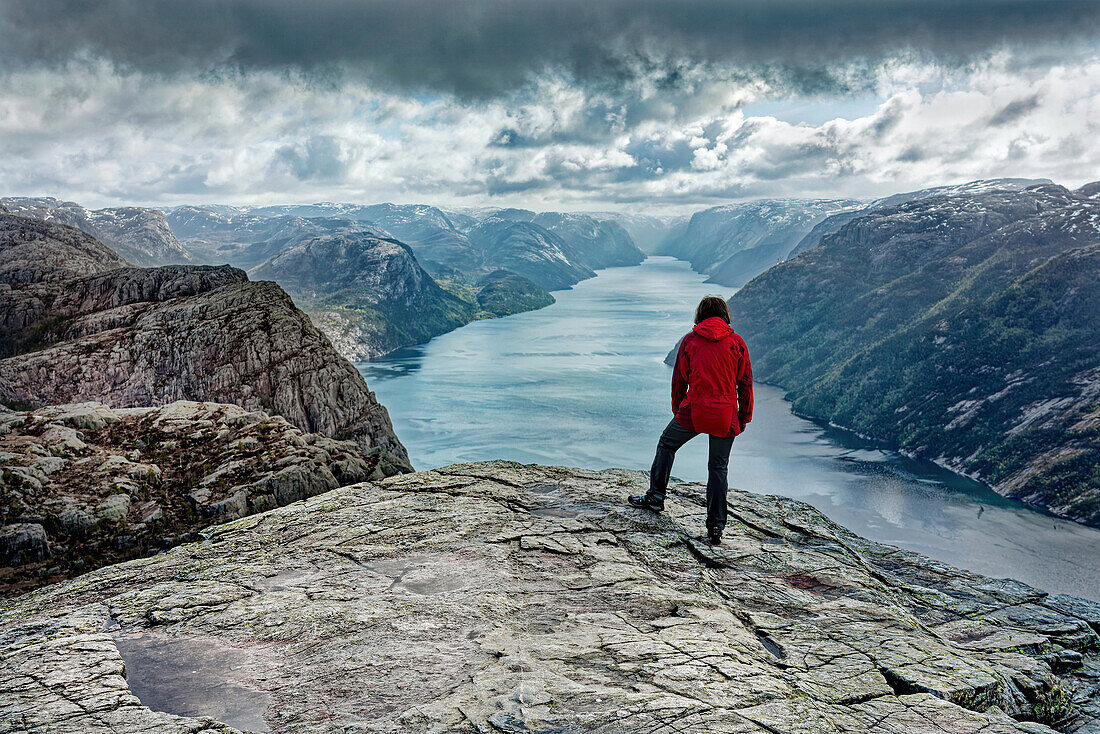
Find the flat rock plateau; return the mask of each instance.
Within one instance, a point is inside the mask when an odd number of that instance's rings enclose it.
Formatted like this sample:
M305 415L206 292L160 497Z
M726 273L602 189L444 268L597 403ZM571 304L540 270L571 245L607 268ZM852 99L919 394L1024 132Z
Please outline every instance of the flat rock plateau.
M0 604L0 732L313 732L715 732L745 734L848 732L985 734L1100 731L1100 604L1044 593L1015 581L989 579L855 536L802 502L732 491L730 523L719 548L699 541L704 512L700 485L673 484L666 513L657 517L624 505L625 496L645 488L645 474L614 470L600 472L495 462L463 465L350 485L303 501L206 529L197 540L152 557L109 566Z

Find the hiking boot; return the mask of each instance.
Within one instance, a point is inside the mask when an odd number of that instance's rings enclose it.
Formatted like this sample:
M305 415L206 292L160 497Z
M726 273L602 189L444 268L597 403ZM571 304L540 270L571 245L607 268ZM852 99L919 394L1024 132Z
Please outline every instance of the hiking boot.
M721 544L722 530L717 528L712 528L708 530L708 538L711 544L716 546Z
M628 503L632 506L640 509L644 509L656 513L662 512L663 508L650 502L648 496L628 496Z

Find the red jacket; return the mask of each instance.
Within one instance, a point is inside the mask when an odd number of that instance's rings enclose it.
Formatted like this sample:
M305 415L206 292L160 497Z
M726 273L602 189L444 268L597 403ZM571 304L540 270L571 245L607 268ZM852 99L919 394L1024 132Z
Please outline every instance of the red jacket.
M753 407L752 372L747 348L744 342L721 317L711 317L700 322L681 340L672 376L672 406L676 422L688 430L726 438L738 435L751 420Z

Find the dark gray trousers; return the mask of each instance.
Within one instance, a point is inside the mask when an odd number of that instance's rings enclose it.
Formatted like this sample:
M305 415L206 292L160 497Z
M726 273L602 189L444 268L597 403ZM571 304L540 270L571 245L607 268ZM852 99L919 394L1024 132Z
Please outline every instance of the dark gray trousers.
M709 436L708 478L706 492L707 519L706 526L708 530L715 529L722 531L727 521L728 462L734 439ZM647 496L652 505L663 507L676 450L698 434L684 428L673 419L664 430L658 442L655 457L650 474L650 487Z

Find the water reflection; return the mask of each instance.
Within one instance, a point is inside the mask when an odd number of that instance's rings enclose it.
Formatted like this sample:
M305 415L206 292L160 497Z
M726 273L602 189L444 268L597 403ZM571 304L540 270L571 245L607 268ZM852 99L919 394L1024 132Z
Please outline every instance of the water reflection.
M617 467L648 469L656 439L670 416L669 368L662 362L671 345L688 329L695 304L703 294L730 295L671 258L651 258L640 267L604 270L598 277L556 294L557 303L543 310L473 324L424 344L359 366L391 416L418 469L492 458L596 468ZM757 389L755 418L748 431L736 440L731 459L731 485L752 491L796 497L808 502L861 535L923 552L933 557L992 576L1016 578L1052 591L1072 593L1100 600L1100 531L1057 519L1000 496L981 485L927 463L914 461L846 432L796 417L778 389L761 384ZM706 441L696 439L679 451L673 475L692 480L706 479Z
M267 693L247 688L237 681L246 665L244 652L207 638L168 637L161 634L117 634L114 641L125 664L127 684L143 705L154 710L183 716L198 717L208 716L239 730L260 733L269 731L264 715L271 704Z

